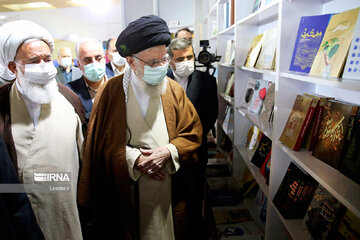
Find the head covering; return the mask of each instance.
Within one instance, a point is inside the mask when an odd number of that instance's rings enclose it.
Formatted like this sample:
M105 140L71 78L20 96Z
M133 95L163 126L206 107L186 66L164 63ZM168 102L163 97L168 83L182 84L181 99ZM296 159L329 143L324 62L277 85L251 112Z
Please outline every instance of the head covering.
M157 16L153 15L148 15L140 18L130 23L125 30L122 31L118 38L116 43L116 47L119 53L123 57L130 56L148 48L160 45L164 45L168 46L171 41L171 36L169 30L165 21L161 18Z
M54 41L52 35L45 29L39 25L31 21L25 20L19 20L15 21L9 22L0 27L0 63L3 67L0 68L0 77L7 78L8 73L7 68L8 63L15 60L17 50L21 44L25 41L29 39L41 39L47 43L52 53L54 49Z

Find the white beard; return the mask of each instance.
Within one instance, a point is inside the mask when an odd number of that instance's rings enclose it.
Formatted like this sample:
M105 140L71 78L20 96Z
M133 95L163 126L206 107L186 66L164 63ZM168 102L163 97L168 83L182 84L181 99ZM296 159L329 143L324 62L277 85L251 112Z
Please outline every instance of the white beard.
M47 83L45 84L38 84L27 81L20 78L20 84L24 94L27 98L35 103L42 104L46 104L51 102L55 95L58 90L57 85L55 78Z

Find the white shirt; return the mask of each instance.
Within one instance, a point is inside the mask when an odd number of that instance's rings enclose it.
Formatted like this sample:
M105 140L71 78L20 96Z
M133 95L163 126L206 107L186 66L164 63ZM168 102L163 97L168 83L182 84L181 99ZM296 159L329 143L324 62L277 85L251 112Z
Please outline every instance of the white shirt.
M34 127L38 126L37 125L40 114L41 108L41 104L33 102L29 98L25 96L21 87L17 80L15 82L18 90L21 94L28 111L32 120Z
M188 77L183 78L177 75L175 71L173 69L174 78L175 78L174 80L179 83L186 93L188 82Z
M120 72L112 61L110 61L111 65L113 70L114 76L117 76L123 73L124 73L125 69L125 68Z

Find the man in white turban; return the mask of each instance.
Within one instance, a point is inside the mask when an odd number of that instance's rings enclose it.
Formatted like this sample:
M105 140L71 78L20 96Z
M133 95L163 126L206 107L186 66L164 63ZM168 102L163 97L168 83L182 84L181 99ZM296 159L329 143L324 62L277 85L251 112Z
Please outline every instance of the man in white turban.
M83 144L82 123L84 119L83 110L78 97L62 84L57 84L55 78L56 70L52 62L51 55L54 49L54 42L50 33L45 29L30 21L21 20L7 23L0 27L0 65L6 67L16 76L16 80L0 88L0 133L3 137L11 158L13 165L17 172L20 182L28 186L25 190L29 199L37 221L46 239L57 240L75 240L82 239L82 236L76 200L77 183L82 142ZM0 77L4 77L7 72L3 70Z

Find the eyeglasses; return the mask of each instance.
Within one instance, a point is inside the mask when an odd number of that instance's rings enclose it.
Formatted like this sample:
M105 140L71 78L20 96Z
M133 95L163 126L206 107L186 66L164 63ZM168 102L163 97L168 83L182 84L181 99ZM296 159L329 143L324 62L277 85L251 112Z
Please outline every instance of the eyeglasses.
M154 59L150 61L148 61L148 62L141 59L134 55L132 56L135 58L141 61L147 65L153 68L154 67L156 66L168 64L170 62L170 58L168 54L167 53L164 57L159 60Z

